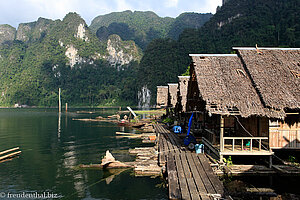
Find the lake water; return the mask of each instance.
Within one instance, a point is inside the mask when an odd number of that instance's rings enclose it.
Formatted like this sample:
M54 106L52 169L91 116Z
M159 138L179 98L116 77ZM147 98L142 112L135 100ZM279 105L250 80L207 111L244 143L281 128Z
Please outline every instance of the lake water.
M167 190L163 185L163 180L159 178L141 177L134 177L131 170L123 171L81 170L76 167L80 164L101 163L101 157L105 155L105 150L110 150L115 157L121 161L132 161L133 157L128 154L128 149L140 146L146 146L140 140L132 139L115 139L115 131L120 131L122 128L111 123L103 122L86 122L71 120L74 118L94 118L100 115L104 117L115 113L116 110L110 109L96 109L96 114L77 114L75 109L60 115L53 109L0 109L0 151L19 146L22 152L19 157L0 164L0 195L17 194L21 194L24 192L27 194L56 194L64 199L168 199ZM126 131L135 131L130 129L126 129Z

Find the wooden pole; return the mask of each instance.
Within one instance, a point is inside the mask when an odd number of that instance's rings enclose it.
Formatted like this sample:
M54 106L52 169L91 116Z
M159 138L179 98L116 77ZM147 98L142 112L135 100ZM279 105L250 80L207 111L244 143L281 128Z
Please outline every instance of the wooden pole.
M61 112L61 88L59 88L59 112Z
M224 133L224 118L225 117L221 116L220 123L220 153L221 153L224 151L224 139L223 141ZM221 154L220 157L220 162L223 162L223 155Z
M65 107L67 108L65 108L67 113L68 109L68 104L67 102Z

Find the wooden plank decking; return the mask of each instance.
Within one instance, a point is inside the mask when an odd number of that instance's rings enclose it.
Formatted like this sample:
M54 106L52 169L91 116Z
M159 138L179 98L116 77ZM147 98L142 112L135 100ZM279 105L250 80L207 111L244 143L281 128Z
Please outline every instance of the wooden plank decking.
M159 163L162 167L166 164L167 169L168 183L169 195L169 199L188 199L207 200L214 199L214 197L224 197L224 188L221 182L218 178L214 173L211 168L207 158L204 154L196 154L186 150L178 136L172 133L160 125L155 125L154 127L157 133L159 133Z

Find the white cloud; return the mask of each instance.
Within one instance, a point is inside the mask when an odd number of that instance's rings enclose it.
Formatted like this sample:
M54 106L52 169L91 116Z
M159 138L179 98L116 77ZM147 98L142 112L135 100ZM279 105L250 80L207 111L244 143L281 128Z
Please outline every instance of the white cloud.
M117 7L117 11L131 10L135 10L134 9L130 4L128 1L124 0L116 0Z
M69 12L76 12L82 16L86 21L89 25L92 19L99 15L107 14L111 12L117 12L126 10L153 11L162 16L176 17L183 12L210 12L214 13L216 9L217 5L221 5L222 0L0 0L0 6L1 10L0 15L0 24L10 24L16 27L21 23L36 21L40 17L49 18L54 20L57 19L61 19Z
M210 12L215 13L216 11L217 6L221 6L222 4L222 0L210 0L206 1L206 6L205 8L210 11Z
M165 6L168 8L173 7L177 7L178 3L178 0L165 0Z

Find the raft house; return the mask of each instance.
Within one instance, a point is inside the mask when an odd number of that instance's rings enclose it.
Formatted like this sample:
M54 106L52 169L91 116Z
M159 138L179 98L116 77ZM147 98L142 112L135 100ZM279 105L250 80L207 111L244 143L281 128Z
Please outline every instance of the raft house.
M233 47L236 54L190 54L192 61L190 68L190 77L179 77L179 83L176 89L177 93L177 101L174 107L174 101L169 101L168 108L174 109L174 113L170 113L180 125L186 126L190 116L194 112L192 131L195 136L201 139L207 149L223 163L223 156L268 156L270 168L272 163L273 150L289 149L300 150L300 144L300 52L300 48L263 48ZM174 98L170 95L175 89L175 84L169 84L169 100Z
M165 108L167 107L168 99L168 86L157 86L157 99L156 108Z

